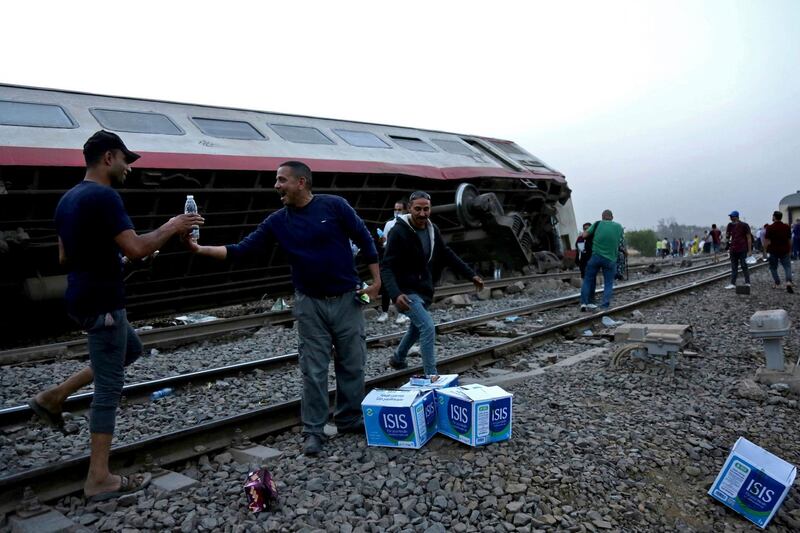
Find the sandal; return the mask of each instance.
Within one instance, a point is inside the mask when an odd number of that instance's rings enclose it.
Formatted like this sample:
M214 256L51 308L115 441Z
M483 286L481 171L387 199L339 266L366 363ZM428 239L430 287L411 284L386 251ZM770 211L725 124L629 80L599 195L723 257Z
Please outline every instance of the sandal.
M37 402L35 398L32 398L28 403L28 405L31 409L43 422L52 427L59 429L63 431L64 427L64 420L61 412L57 413L53 413Z
M99 493L92 496L86 496L88 503L93 503L102 502L144 489L149 484L152 479L152 473L147 473L143 474L138 474L131 476L120 476L120 486L117 490Z

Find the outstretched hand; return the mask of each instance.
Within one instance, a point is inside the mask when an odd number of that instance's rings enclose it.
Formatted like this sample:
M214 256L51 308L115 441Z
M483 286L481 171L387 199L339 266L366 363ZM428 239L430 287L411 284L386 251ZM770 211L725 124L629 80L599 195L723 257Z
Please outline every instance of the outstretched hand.
M181 236L190 232L194 225L200 226L204 224L204 219L198 214L183 214L171 218L169 222L173 227L176 234L181 235Z
M200 250L200 246L198 242L191 237L191 232L181 235L181 241L188 250L193 253L198 253Z

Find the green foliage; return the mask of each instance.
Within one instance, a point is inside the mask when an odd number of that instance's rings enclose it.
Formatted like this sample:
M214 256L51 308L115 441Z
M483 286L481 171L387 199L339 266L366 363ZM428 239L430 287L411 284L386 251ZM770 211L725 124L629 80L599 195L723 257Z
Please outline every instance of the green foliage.
M630 249L634 249L640 252L643 256L652 257L656 256L656 243L657 237L655 231L648 229L643 230L626 231L625 236L626 246Z

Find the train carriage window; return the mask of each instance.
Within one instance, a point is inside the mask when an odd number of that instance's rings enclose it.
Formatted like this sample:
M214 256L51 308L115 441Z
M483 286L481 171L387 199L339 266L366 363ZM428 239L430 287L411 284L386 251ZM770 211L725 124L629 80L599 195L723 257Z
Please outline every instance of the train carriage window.
M284 124L276 124L270 123L269 125L279 136L288 141L297 143L314 144L335 144L332 140L325 135L319 130L312 127L288 125Z
M443 150L450 153L461 155L472 156L476 155L467 145L457 141L441 139L434 139L431 141Z
M104 128L111 130L134 133L140 133L174 135L182 135L185 133L170 118L165 115L157 113L102 109L94 108L89 111Z
M400 146L409 150L423 152L436 152L436 149L420 139L417 138L389 135L390 138Z
M245 121L239 121L216 119L196 117L192 117L192 120L204 134L214 137L243 140L265 140L265 136L258 131L249 123Z
M337 129L333 129L334 132L349 144L356 147L379 148L387 148L391 149L391 146L376 135L370 132Z
M21 102L0 100L0 125L40 127L61 128L76 128L77 124L67 114L64 109L57 105Z
M528 155L513 143L509 142L491 142L491 144L498 148L507 154L512 155L519 155L526 156Z

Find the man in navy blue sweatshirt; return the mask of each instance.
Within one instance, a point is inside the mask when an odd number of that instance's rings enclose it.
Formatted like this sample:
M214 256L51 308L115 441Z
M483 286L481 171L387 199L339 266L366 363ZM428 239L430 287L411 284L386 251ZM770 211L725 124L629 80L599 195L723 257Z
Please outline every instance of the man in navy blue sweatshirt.
M337 387L334 421L339 433L359 433L364 431L360 405L364 395L364 366L366 359L365 324L358 296L365 293L371 298L377 298L381 285L377 252L373 241L364 223L345 200L337 196L312 194L312 172L305 163L288 160L277 169L275 187L285 207L270 215L249 235L238 244L223 246L202 246L189 242L190 248L196 253L218 259L236 260L251 256L263 256L277 241L289 258L295 290L294 315L297 321L299 340L299 362L303 378L303 392L301 412L306 438L303 451L307 455L318 455L325 441L323 430L328 414L328 371L332 347L335 347L335 368ZM373 282L362 291L350 245L350 239L359 247L369 267Z

